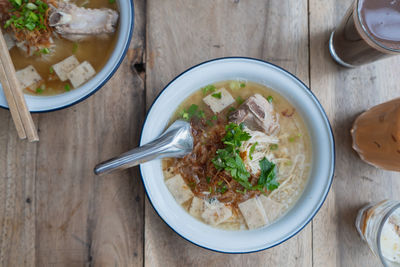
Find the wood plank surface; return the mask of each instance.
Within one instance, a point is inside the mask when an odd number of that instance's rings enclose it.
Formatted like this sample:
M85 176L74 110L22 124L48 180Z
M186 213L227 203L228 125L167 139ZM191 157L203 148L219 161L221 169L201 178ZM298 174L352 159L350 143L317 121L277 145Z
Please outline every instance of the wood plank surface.
M14 124L8 111L4 110L0 110L0 215L0 266L34 266L36 255L35 243L36 237L36 233L35 229L36 225L35 199L36 191L35 185L36 179L36 162L37 144L19 140ZM34 120L36 124L38 115L35 115Z
M117 72L104 88L87 100L65 110L33 116L40 131L40 143L32 144L19 140L8 111L0 109L0 266L252 266L379 266L379 262L357 235L354 222L358 209L367 203L388 198L400 200L400 174L376 169L362 162L351 148L350 128L356 116L369 107L399 96L400 86L397 81L397 70L400 66L400 56L355 69L345 69L335 64L330 57L328 49L329 34L340 21L352 0L280 0L135 0L135 32L126 58ZM246 56L264 59L287 69L307 84L320 100L332 123L336 141L337 156L336 173L331 191L325 203L313 221L295 237L276 247L263 252L241 255L227 255L202 249L181 238L164 224L145 197L137 168L96 178L91 171L96 163L121 153L137 145L144 114L156 96L169 81L189 67L209 59L225 56Z
M147 5L147 57L146 78L147 108L163 87L174 77L189 67L211 58L236 55L254 57L267 60L286 68L298 76L307 84L309 75L308 70L308 34L307 1L296 1L284 0L280 1L248 0L237 1L233 0L225 1L204 0L200 1L166 0L148 0ZM308 266L312 266L311 224L295 237L279 246L263 252L243 255L228 255L212 252L198 247L181 238L164 224L147 201L145 214L145 266Z
M98 92L87 100L70 108L55 112L35 116L40 129L40 144L29 144L18 140L7 110L0 110L0 251L0 266L143 266L144 193L137 168L111 175L96 177L93 173L94 166L101 161L117 155L137 145L145 110L144 97L144 74L142 68L145 50L145 1L135 1L136 6L135 30L128 54L113 78Z
M336 171L333 186L328 198L323 207L314 220L313 227L313 257L314 266L379 266L379 262L359 236L354 225L357 212L361 207L370 202L376 202L385 199L400 199L400 174L376 169L361 161L358 156L352 149L350 131L353 122L357 116L368 108L400 96L400 85L398 81L398 69L400 65L400 57L389 59L354 69L343 68L334 63L329 54L328 47L328 41L330 33L338 24L352 2L351 0L330 0L326 1L310 0L310 24L311 88L320 100L328 114L332 124L336 141L337 156Z

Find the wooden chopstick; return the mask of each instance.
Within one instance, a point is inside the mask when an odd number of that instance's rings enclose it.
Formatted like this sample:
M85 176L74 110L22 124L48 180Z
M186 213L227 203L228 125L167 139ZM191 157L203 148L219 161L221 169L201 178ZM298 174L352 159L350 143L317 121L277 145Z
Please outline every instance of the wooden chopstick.
M17 132L18 135L20 139L26 139L26 135L24 127L19 113L13 96L3 67L1 63L0 66L0 79L3 90L5 96L10 110L11 116L14 122Z
M2 66L0 69L0 74L2 83L6 84L6 86L3 85L3 89L5 93L10 109L19 137L23 139L27 137L29 142L34 142L39 140L38 134L31 115L27 107L25 99L22 91L20 87L20 84L17 78L15 69L12 61L5 41L2 33L0 30L0 63ZM21 122L25 133L25 136L21 131ZM18 119L16 113L18 112L20 120ZM11 99L12 95L15 105Z

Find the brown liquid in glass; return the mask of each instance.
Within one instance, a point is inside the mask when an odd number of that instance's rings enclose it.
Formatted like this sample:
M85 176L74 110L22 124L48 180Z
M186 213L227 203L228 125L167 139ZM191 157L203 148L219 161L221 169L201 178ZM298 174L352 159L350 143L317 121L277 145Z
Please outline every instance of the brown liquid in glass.
M333 46L336 53L341 60L350 65L356 66L372 62L393 55L400 54L400 0L358 0L356 4L349 9L342 22L336 30L333 39Z

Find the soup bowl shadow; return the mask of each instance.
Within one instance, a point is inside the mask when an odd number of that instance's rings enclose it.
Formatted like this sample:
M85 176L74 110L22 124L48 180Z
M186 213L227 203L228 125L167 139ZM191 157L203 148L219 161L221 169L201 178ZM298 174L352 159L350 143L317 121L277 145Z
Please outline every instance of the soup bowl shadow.
M83 85L71 91L56 95L48 96L35 96L25 94L26 103L30 112L35 113L40 113L54 111L69 107L83 101L96 92L112 77L122 62L128 50L132 35L134 26L134 5L132 0L117 0L116 3L118 7L119 17L118 28L116 33L117 37L114 48L107 61L101 70L96 73L96 75ZM8 109L8 105L2 89L0 86L0 107L3 108Z
M309 223L321 207L330 189L334 173L335 159L335 148L334 139L329 121L322 107L317 99L301 81L289 72L273 64L256 59L240 57L230 57L211 60L192 67L178 76L165 87L154 101L146 117L141 136L140 145L146 144L161 134L167 126L175 111L182 102L193 93L206 85L222 81L239 79L258 83L266 86L277 92L289 101L301 115L309 132L312 145L312 165L309 178L304 190L299 199L290 210L273 224L254 230L243 230L237 231L218 229L201 222L190 215L175 200L164 183L161 160L152 161L139 165L145 190L150 202L157 213L166 224L180 236L198 246L218 252L229 253L246 253L259 251L273 247L287 240L295 235Z

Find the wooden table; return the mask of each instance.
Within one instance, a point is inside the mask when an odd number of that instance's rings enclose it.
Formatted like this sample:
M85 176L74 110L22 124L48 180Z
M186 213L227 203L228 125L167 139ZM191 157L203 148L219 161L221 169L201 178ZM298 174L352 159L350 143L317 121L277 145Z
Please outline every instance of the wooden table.
M223 266L377 266L378 262L356 233L354 222L357 210L366 203L387 198L400 199L400 174L378 170L362 162L351 148L350 128L355 117L367 108L400 95L399 73L400 57L387 60L355 69L342 69L331 60L328 50L329 34L344 14L352 0L297 0L135 0L135 32L126 58L117 72L104 88L84 102L64 110L33 116L40 131L40 143L32 144L19 141L8 111L0 109L0 266ZM237 55L253 57L269 61L289 70L310 86L325 108L332 124L336 140L337 158L336 173L333 185L325 204L311 223L292 239L272 249L253 254L237 255L220 254L200 248L182 239L164 224L154 211L146 198L137 168L102 177L94 177L92 170L96 163L125 151L137 145L144 114L157 94L170 80L190 66L212 58Z

